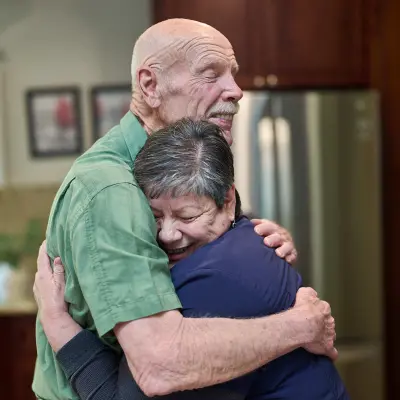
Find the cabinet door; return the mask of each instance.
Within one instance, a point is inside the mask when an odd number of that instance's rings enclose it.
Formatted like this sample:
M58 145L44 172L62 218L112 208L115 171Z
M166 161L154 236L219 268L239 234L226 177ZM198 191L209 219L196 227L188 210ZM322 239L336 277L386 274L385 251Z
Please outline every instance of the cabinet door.
M154 23L171 18L186 18L195 20L209 24L225 35L232 44L240 69L237 79L238 84L244 89L252 88L255 76L263 74L261 63L262 58L258 52L260 36L258 27L253 25L258 19L259 8L253 6L252 1L244 0L154 0Z
M0 398L14 400L20 399L29 400L36 399L31 388L36 358L35 327L36 316L32 315L10 315L8 316L0 316L0 340L3 344L1 356L0 373L1 377L0 384Z
M341 86L366 85L368 80L368 58L366 42L366 20L363 16L367 14L365 0L265 0L258 3L261 8L260 13L259 31L264 35L264 45L269 51L260 51L264 56L264 65L268 83L272 86L284 87L327 86Z
M14 345L14 352L13 354L15 365L13 372L13 378L14 398L16 399L33 400L35 397L31 388L33 377L36 359L35 323L37 318L33 315L22 316L14 317L12 324L13 328L12 332Z

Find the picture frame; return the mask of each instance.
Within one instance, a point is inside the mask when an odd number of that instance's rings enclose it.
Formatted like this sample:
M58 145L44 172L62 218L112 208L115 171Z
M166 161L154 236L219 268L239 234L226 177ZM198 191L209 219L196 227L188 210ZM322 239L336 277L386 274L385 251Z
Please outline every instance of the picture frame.
M92 87L91 92L92 125L93 129L93 140L94 142L103 136L113 127L119 124L122 117L129 111L132 95L131 84L121 84L119 85L101 85Z
M83 151L83 145L80 100L80 90L78 87L66 86L65 87L41 88L29 89L26 93L26 102L28 122L29 144L31 156L36 158L60 156L65 156L80 155Z

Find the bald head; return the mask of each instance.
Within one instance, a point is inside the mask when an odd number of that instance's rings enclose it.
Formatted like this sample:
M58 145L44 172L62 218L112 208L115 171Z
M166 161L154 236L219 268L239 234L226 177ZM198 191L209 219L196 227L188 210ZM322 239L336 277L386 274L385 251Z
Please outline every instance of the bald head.
M131 111L139 117L148 133L166 126L182 118L206 119L217 124L226 134L226 138L230 144L232 140L230 135L233 117L238 110L238 101L243 95L234 78L238 68L232 47L226 37L209 25L195 21L184 19L170 19L152 26L141 35L135 44L132 60L132 79L133 93L131 105Z
M226 46L230 46L229 41L216 29L204 23L192 20L176 18L163 21L152 26L145 31L137 40L134 46L131 67L132 85L133 91L137 83L137 71L142 66L146 66L158 71L164 71L173 64L184 59L188 51L190 51L190 44L198 38L209 38L210 43L216 42L225 42Z

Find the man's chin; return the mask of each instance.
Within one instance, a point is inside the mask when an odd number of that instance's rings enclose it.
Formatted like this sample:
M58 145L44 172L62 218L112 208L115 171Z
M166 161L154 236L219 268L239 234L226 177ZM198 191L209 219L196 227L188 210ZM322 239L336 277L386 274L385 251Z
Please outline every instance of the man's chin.
M230 147L233 143L232 131L230 130L228 131L223 131L223 135L225 139L229 145Z
M231 145L233 141L232 134L232 125L233 121L232 119L218 118L211 117L210 119L209 117L209 122L211 122L215 124L220 127L223 132L224 136L227 141L229 145Z

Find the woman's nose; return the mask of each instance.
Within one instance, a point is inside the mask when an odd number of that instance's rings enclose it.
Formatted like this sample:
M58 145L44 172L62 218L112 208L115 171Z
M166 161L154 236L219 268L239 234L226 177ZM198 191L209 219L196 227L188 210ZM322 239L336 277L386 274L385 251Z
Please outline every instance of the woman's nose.
M159 236L159 241L165 244L170 244L179 240L182 238L182 233L177 229L176 224L172 223L164 222L161 225L158 236Z

